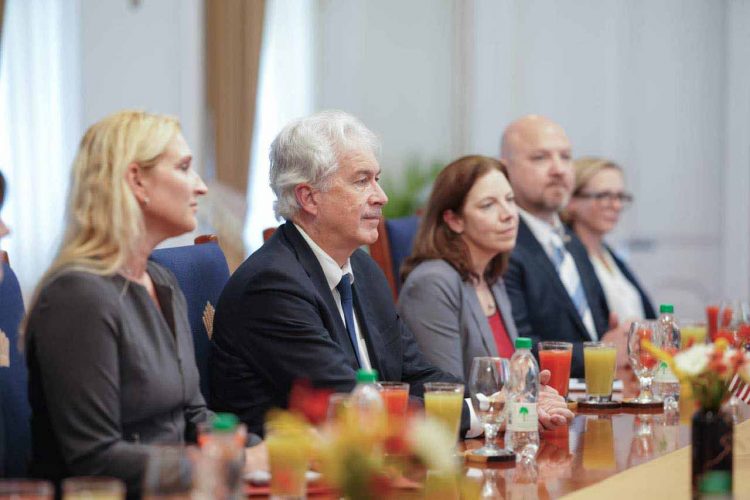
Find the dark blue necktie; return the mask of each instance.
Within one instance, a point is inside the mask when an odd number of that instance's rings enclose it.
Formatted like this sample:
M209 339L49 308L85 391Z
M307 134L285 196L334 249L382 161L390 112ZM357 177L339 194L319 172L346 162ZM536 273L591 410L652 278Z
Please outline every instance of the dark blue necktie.
M353 300L351 283L349 274L344 274L336 288L339 292L341 299L341 303L344 314L346 328L348 332L359 366L362 367L358 345L354 321L353 308Z

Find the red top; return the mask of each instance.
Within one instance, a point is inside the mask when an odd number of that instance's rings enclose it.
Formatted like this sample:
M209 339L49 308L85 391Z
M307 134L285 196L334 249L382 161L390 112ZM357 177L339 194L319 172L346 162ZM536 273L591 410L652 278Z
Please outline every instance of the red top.
M510 358L514 352L514 347L509 337L502 318L498 309L494 315L487 317L494 337L499 357L504 358Z

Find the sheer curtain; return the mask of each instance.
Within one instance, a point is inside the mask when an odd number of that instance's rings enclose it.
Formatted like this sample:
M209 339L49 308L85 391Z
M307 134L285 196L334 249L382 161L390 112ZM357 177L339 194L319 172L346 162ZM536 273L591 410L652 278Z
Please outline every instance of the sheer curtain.
M250 172L247 192L248 208L244 232L245 243L251 253L262 245L262 230L279 224L273 214L273 202L275 198L269 186L269 168L268 153L271 142L282 127L290 120L310 113L313 106L313 42L314 2L310 0L291 2L280 0L269 0L266 5L265 22L260 64L258 95L254 133L250 162Z
M6 2L0 64L0 167L7 179L8 189L3 216L13 232L2 242L27 298L54 255L60 239L70 166L81 131L79 122L80 98L78 75L78 33L77 24L79 5L77 0L10 0Z

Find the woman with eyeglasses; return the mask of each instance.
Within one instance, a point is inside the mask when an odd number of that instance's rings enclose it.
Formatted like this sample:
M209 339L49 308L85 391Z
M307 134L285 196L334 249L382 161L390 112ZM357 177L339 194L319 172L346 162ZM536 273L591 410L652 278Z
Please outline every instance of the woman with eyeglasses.
M610 311L617 313L619 318L656 318L655 311L647 295L632 272L622 259L618 257L604 241L604 237L616 227L622 210L633 202L633 196L625 190L624 176L620 166L605 158L585 157L574 161L576 179L573 195L564 215L564 219L573 229L584 245L604 291Z

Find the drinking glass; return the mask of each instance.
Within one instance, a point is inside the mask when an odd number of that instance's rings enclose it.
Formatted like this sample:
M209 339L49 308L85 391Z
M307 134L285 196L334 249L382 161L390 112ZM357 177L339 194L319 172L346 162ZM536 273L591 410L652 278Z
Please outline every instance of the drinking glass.
M453 435L457 437L459 432L464 390L464 386L461 384L438 382L430 382L424 384L424 394L425 410L427 415L434 418L443 424Z
M342 419L345 415L350 405L350 393L334 393L329 396L326 420L329 425L334 424Z
M120 480L115 478L105 477L73 477L64 480L62 484L63 494L63 500L124 500L125 496L125 484Z
M628 336L628 355L631 366L639 381L640 390L638 395L633 402L638 403L652 403L660 400L653 395L652 388L652 384L655 372L658 365L658 359L646 350L643 346L643 341L647 340L653 343L658 343L654 335L657 330L657 326L655 321L633 321Z
M383 400L386 411L386 428L389 436L396 436L400 434L404 427L406 420L409 398L409 383L384 381L376 384Z
M567 342L543 341L538 344L540 367L541 370L549 369L551 377L548 385L557 390L558 394L564 398L567 398L569 386L570 374L572 355L572 343Z
M494 442L505 415L506 394L501 393L509 378L508 360L496 357L475 357L472 363L469 381L469 390L473 407L478 418L484 426L485 442L484 446L471 452L476 455L489 456L512 455L511 452L500 447Z
M584 356L584 367L587 398L587 402L592 403L599 403L611 401L612 389L616 368L616 348L613 343L601 342L584 342L583 346Z
M0 479L0 500L52 500L54 493L53 485L49 481L37 480L9 479Z
M306 495L306 485L305 474L308 468L309 456L307 448L304 444L304 438L299 430L286 425L266 422L266 445L268 452L269 466L271 475L270 488L270 495L272 499L304 499Z
M702 344L706 343L708 334L708 328L705 321L688 320L680 320L681 340L682 348L698 344Z

